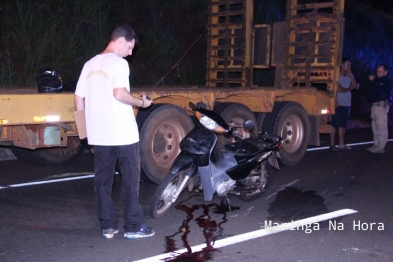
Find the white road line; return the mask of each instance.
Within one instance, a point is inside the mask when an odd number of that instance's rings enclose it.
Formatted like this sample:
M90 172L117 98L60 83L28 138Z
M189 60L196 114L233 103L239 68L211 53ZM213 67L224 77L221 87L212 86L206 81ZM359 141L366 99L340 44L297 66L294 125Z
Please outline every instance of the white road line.
M5 186L0 186L0 190L3 189L18 187L30 186L32 185L43 184L59 182L73 180L89 178L94 177L94 174L91 175L76 177L60 179L49 180L45 181L35 182L26 183L9 185ZM308 151L315 151L329 149L329 147L319 147L317 148L310 148L306 150ZM348 144L350 146L355 146L368 144L372 144L373 142L371 141L369 142L362 142L358 143ZM289 186L297 182L297 180L287 185L288 186ZM276 194L278 192L273 193L273 194L266 198L267 199ZM388 139L389 142L393 141L393 139ZM118 172L115 173L118 174Z
M223 247L231 245L253 239L289 230L295 227L300 227L306 225L347 215L352 214L358 212L356 210L348 209L344 209L332 212L291 222L292 223L285 223L269 228L262 229L251 232L238 235L215 241L212 246L217 249ZM144 262L161 261L170 258L174 258L184 253L188 252L188 249L183 249L173 252L167 253L147 258L133 262ZM193 253L200 251L206 248L206 244L201 244L190 248Z
M15 184L4 186L0 186L0 190L3 189L12 188L29 186L34 185L45 184L59 182L74 180L76 180L90 178L94 177L94 174L90 175L74 177L70 177L66 178L49 180L33 182L17 184Z
M326 189L323 193L319 194L322 196L330 189Z
M346 144L349 146L356 146L369 144L373 144L375 142L371 141L369 142L362 142L358 143ZM329 146L325 147L311 148L307 149L307 151L315 151L328 149L331 147ZM393 139L389 139L388 142L389 142L393 141Z

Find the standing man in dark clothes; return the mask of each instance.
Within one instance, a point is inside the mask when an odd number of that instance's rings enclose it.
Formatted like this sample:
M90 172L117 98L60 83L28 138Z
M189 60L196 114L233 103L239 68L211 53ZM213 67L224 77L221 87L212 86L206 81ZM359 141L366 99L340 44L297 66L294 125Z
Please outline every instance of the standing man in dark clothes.
M387 126L389 106L388 101L390 97L392 86L391 82L387 75L388 75L388 66L384 64L380 64L377 69L377 74L368 76L370 81L371 81L370 100L372 104L371 111L372 125L372 129L374 138L374 145L366 149L372 153L385 153L384 149L388 139L388 126Z

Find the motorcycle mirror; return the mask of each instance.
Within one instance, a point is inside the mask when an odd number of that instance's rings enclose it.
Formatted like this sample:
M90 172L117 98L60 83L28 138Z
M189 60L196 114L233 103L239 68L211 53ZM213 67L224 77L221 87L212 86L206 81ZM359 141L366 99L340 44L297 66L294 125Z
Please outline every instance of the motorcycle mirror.
M191 102L189 102L189 107L194 111L196 109L196 105Z
M207 105L206 104L202 102L198 102L196 105L201 108L206 109L207 107Z
M246 120L243 124L243 126L245 129L250 131L254 129L255 126L255 122L252 120Z

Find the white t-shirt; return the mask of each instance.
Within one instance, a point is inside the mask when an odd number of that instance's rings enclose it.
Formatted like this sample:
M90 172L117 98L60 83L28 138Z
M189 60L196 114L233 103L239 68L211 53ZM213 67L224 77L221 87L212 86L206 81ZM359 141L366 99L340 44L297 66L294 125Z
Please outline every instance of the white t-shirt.
M336 100L339 106L344 106L348 107L351 106L351 93L350 91L348 92L337 92L337 95ZM339 79L339 83L341 87L346 88L350 88L351 82L351 80L349 76L344 76L340 74Z
M139 133L132 106L122 103L114 98L113 93L113 88L125 88L130 92L129 77L129 67L126 60L112 53L103 54L97 55L85 63L78 81L75 94L85 98L85 107L86 129L89 144L94 145L112 146L133 144L139 141Z

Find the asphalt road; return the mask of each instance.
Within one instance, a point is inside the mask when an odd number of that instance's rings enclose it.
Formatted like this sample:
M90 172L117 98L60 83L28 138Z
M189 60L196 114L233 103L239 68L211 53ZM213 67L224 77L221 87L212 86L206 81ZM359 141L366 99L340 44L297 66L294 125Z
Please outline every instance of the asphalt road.
M181 205L171 210L163 218L155 219L148 217L149 202L156 186L141 182L141 203L146 215L145 223L157 231L154 237L135 241L123 239L121 232L110 240L102 238L95 210L93 178L54 182L58 179L90 176L93 172L93 156L89 153L84 153L70 165L52 168L30 165L14 160L0 161L0 261L135 261L149 257L148 261L154 261L151 257L177 250L194 247L201 244L206 248L198 252L186 251L173 261L393 261L392 228L393 214L392 204L393 200L393 142L388 142L385 154L372 154L366 151L367 145L354 145L352 150L335 152L327 149L309 151L301 162L295 166L281 166L281 171L275 171L268 189L262 197L252 202L242 202L233 195L231 199L232 211L223 208L219 198L215 197L212 202L205 203L200 193L186 192L181 195ZM215 249L207 243L230 239L242 239L241 233L260 232L270 220L272 224L295 223L299 220L343 209L354 209L357 213L311 224L307 227L300 228L281 232L279 226L272 229L273 234ZM348 129L346 143L371 142L371 129ZM113 194L114 200L118 208L119 225L122 226L120 189L121 177L117 174ZM29 182L41 183L48 180L54 183L22 185ZM327 146L328 136L322 136L323 145Z

